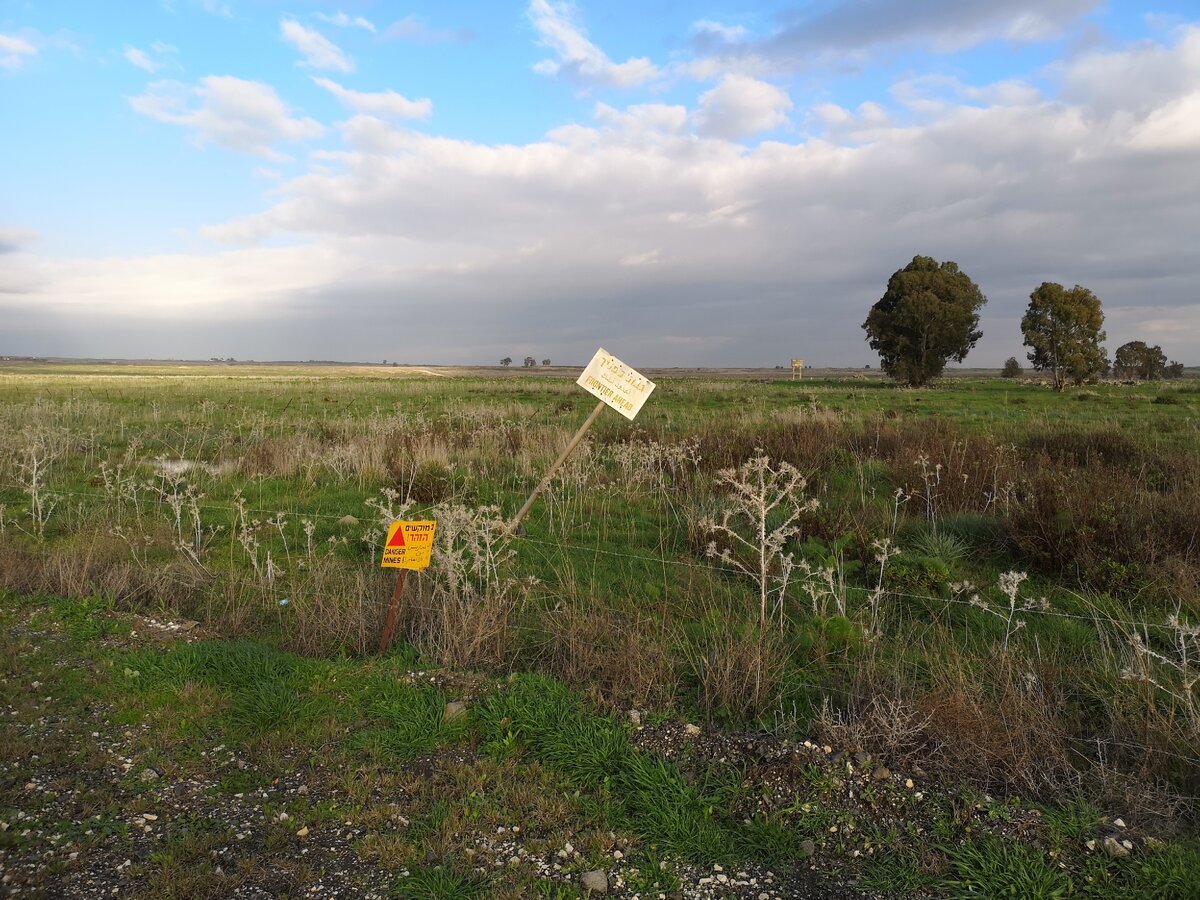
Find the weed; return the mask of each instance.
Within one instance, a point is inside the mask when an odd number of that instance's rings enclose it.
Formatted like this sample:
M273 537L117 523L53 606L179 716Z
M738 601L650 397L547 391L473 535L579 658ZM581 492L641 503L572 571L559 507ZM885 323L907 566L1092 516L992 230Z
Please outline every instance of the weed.
M634 750L623 727L614 721L586 713L560 682L537 675L515 675L507 688L481 705L476 714L486 737L494 742L510 734L535 758L584 788L608 790L622 818L637 832L652 840L661 851L699 860L728 860L733 854L733 839L716 817L716 805L685 783L677 769L663 758L647 756Z
M863 874L860 880L861 885L869 890L904 896L916 895L930 887L934 879L924 868L919 859L909 853L893 852L885 852L874 859Z
M769 457L757 449L755 455L736 469L723 469L717 473L716 483L726 489L729 505L723 510L720 520L709 518L699 522L699 528L713 536L706 550L707 555L735 568L752 579L759 590L759 625L765 625L771 615L777 615L782 625L787 589L794 566L793 554L785 551L785 545L801 532L798 523L804 513L814 511L819 504L815 498L804 498L807 482L798 469L784 461L773 467ZM773 597L774 609L768 609L768 600Z
M777 700L777 693L788 662L785 644L776 630L763 628L750 623L728 622L706 632L688 648L692 671L700 687L700 703L709 719L718 718L735 722L753 722L764 717Z
M950 870L938 886L968 895L1021 898L1025 900L1055 900L1070 895L1074 888L1071 877L1038 850L992 837L984 837L957 847L943 848Z
M429 567L421 583L428 590L409 611L409 630L411 642L426 655L443 663L462 667L483 666L506 667L515 649L513 616L523 586L509 574L514 552L509 545L506 522L496 507L471 508L447 504L432 511L439 524Z
M601 701L620 708L668 708L674 704L680 681L676 646L678 639L677 629L637 613L621 614L605 608L588 608L574 604L565 604L547 615L546 628L549 633L540 661L542 667L580 689L595 694Z
M483 895L485 884L481 878L459 873L451 869L437 867L417 869L397 881L395 889L397 896L403 900L475 900Z
M967 558L970 549L966 541L952 531L943 528L938 530L924 530L912 540L910 550L915 555L940 561L946 569L951 569Z

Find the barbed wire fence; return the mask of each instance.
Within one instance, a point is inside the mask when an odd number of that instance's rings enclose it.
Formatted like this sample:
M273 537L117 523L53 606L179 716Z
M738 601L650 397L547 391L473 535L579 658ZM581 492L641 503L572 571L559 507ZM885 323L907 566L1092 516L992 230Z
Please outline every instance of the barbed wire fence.
M624 559L669 571L687 570L743 578L743 571L718 561L674 558L662 553L654 555L559 539L555 540L514 533L509 539L516 546L526 546L562 556L567 554ZM1084 737L1061 735L1066 740L1101 760L1115 748L1146 755L1171 759L1200 771L1200 757L1177 752L1169 748L1125 740L1112 736ZM1165 621L1152 621L1112 616L1098 610L1085 614L1035 606L1019 611L1022 616L1052 618L1096 626L1100 624L1143 633L1155 632L1172 633L1177 627ZM270 518L289 515L296 519L322 520L337 523L344 521L346 515L303 511L297 503L289 510L199 501L197 509L232 516L251 514ZM917 602L946 610L977 605L963 597L934 595L887 589L886 597ZM1090 668L1055 663L1050 666L1058 675L1110 687L1119 677ZM108 506L114 497L106 492L51 489L47 493L56 498L68 498L79 502L81 514L85 505ZM286 596L270 601L287 607L301 600L316 602L326 600L326 596L289 584ZM821 695L837 695L845 701L855 697L855 692L846 687L823 680L804 685ZM940 652L957 659L987 664L994 661L994 654L965 652L962 648L942 648ZM556 633L542 621L522 622L522 629L551 641ZM164 501L159 497L133 496L123 498L123 502L162 508ZM436 614L437 607L423 605L410 599L406 600L409 610ZM15 483L0 483L0 491L22 492L25 487ZM1186 802L1200 802L1200 796L1172 793L1173 798ZM869 588L844 586L849 593L868 594ZM388 599L381 595L378 600L381 611Z

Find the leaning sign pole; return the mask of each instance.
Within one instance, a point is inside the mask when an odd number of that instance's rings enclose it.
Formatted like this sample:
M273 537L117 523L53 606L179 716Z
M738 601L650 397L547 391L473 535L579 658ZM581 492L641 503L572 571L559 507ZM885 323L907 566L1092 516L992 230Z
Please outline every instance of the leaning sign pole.
M577 380L577 384L599 399L598 403L508 525L508 532L514 532L541 492L547 487L570 454L578 445L605 407L610 406L632 421L655 388L655 384L605 350L600 348Z

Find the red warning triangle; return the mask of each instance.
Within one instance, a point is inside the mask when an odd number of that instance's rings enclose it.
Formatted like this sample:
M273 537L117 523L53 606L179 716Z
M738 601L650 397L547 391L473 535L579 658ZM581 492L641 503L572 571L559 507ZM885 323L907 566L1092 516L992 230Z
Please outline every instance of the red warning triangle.
M401 548L405 547L404 532L403 524L397 528L394 534L387 543L386 548Z

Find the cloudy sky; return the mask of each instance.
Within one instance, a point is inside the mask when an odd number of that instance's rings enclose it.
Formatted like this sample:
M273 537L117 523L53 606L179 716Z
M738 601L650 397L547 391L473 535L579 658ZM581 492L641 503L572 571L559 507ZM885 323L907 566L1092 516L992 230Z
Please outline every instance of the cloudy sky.
M0 354L120 357L387 360L461 365L529 355L582 365L599 344L636 365L776 365L801 355L817 366L875 363L860 326L890 274L917 254L955 260L987 294L982 340L967 364L992 366L1021 351L1019 320L1031 290L1044 280L1089 286L1104 302L1110 346L1141 337L1188 364L1200 364L1200 9L1194 0L716 0L405 2L386 0L153 0L0 2Z

